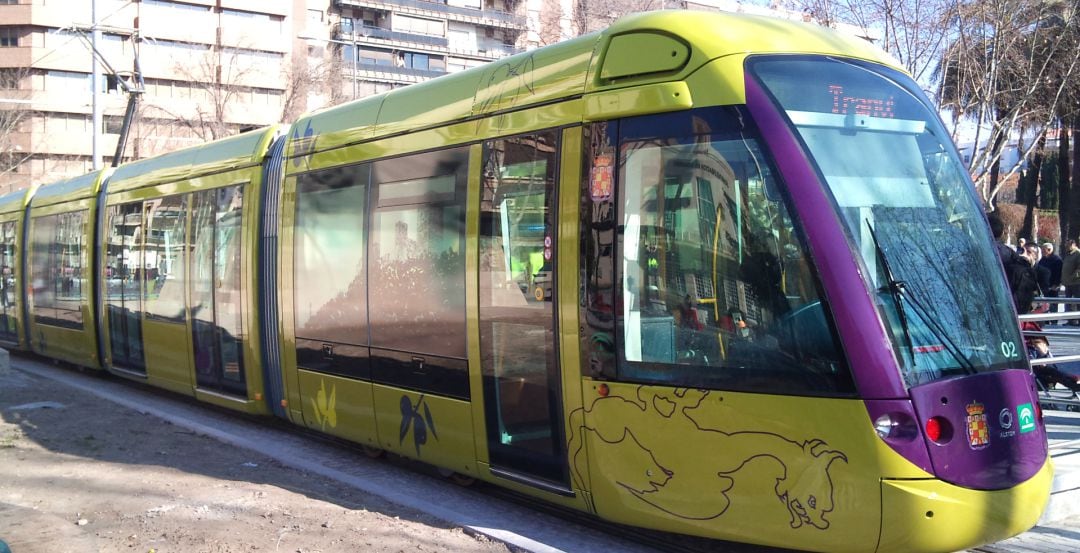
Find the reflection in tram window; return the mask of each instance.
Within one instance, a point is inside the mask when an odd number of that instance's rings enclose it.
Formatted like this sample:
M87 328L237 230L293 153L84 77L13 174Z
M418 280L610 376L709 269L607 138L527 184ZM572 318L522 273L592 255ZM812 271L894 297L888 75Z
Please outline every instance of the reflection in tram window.
M201 387L239 393L245 393L244 361L242 349L241 304L241 217L243 202L241 185L199 192L193 195L192 204L191 308L197 384Z
M105 269L106 282L105 295L112 361L113 365L133 370L141 371L145 369L141 330L142 302L141 288L145 266L143 245L144 233L142 202L110 206L107 212L106 264Z
M480 269L480 306L482 363L487 400L495 403L488 408L488 436L493 463L521 468L526 466L555 482L560 477L554 457L561 449L556 425L558 372L554 346L553 284L556 234L555 210L556 141L554 131L489 142L485 144L481 198Z
M367 343L364 219L367 189L366 182L367 166L328 170L303 176L298 184L295 244L295 300L296 336L300 338L358 345Z
M82 274L84 247L83 241L86 210L32 218L33 253L31 257L31 273L35 318L40 323L71 328L82 328L83 279Z
M621 220L625 230L620 238L621 312L622 363L620 378L672 381L681 385L798 393L850 391L850 379L840 356L806 251L777 192L774 171L753 136L700 134L685 138L622 143L620 183ZM692 127L699 133L710 128L708 120L695 120Z
M372 225L370 292L371 303L370 316L372 346L400 351L410 351L461 359L466 357L464 284L465 182L467 163L467 149L460 148L376 162L373 167L373 180L376 186L377 204Z
M0 339L11 341L17 341L17 308L18 286L15 273L16 255L16 224L13 220L0 224Z
M146 201L145 206L147 229L145 239L144 269L144 293L146 312L148 316L166 320L181 322L184 318L185 302L185 287L184 252L186 240L187 195L177 195Z

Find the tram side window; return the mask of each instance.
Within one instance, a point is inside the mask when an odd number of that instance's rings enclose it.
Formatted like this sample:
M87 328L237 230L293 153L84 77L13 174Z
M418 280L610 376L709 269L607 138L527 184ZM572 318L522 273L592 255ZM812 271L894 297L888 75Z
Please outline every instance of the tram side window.
M751 135L700 134L676 138L622 142L619 196L623 231L619 237L621 289L619 305L621 344L619 378L658 381L670 384L778 393L847 393L852 388L810 262L778 190L774 169ZM697 132L709 128L710 121L703 119L692 126Z
M126 204L109 206L107 213L106 265L104 269L106 281L106 301L110 317L131 313L137 317L141 312L140 283L142 278L144 262L142 202L135 202Z
M191 200L192 230L190 237L190 275L192 334L195 357L196 381L201 386L243 393L246 382L244 372L242 312L242 239L243 185L235 185L194 193Z
M176 195L145 201L144 206L146 225L144 264L144 297L146 313L151 317L169 321L183 321L185 316L185 258L187 203L187 195Z
M135 370L144 370L145 364L141 328L143 311L141 289L147 264L144 248L145 224L142 201L110 206L107 211L106 259L104 268L106 317L110 339L110 352L113 365Z
M13 220L0 224L0 337L9 340L17 340L17 308L18 286L15 275L16 251L16 224Z
M297 365L307 370L365 379L370 377L367 350L368 345L366 255L365 228L370 164L363 164L311 173L298 177L294 248L294 307Z
M364 229L367 188L367 165L359 167L339 168L301 176L297 186L297 210L294 248L296 337L339 343L359 345L367 344L367 288L365 276L365 236Z
M375 162L372 175L377 201L372 227L370 317L372 346L391 350L426 353L439 356L462 359L466 358L464 248L465 222L465 184L468 162L468 148L458 148Z
M40 323L73 328L82 328L83 277L82 272L86 210L33 218L32 236L34 249L31 261L34 296L35 319Z

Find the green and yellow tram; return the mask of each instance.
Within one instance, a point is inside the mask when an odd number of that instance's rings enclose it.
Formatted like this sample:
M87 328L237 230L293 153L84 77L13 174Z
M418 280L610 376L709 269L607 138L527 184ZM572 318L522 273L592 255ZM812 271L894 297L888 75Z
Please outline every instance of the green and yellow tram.
M0 197L0 232L6 252L18 252L20 225L26 225L25 271L4 272L27 297L11 299L12 344L254 414L265 414L625 524L714 538L819 551L951 551L1004 538L1033 526L1047 500L1051 477L1045 431L1011 303L969 178L929 101L888 56L861 40L802 23L730 14L659 12L623 18L608 30L309 115L287 127L270 128L43 187L30 200Z

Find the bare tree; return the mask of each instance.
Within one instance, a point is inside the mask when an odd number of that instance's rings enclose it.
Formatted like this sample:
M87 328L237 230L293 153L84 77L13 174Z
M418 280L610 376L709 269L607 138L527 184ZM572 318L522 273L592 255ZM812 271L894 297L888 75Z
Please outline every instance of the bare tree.
M562 28L562 21L565 16L561 3L557 0L549 0L542 3L539 15L539 22L538 36L540 45L546 45L555 43L570 37L564 36Z
M952 110L956 120L967 117L978 125L974 144L985 142L989 147L973 151L970 170L983 199L992 209L1003 183L1019 169L1019 163L1008 169L1004 178L1000 174L1000 163L1007 140L1024 125L1034 131L1029 145L1019 158L1026 159L1057 118L1068 95L1070 83L1080 68L1080 52L1070 31L1077 23L1073 14L1063 3L1049 3L1036 0L988 0L956 5L954 19L958 27L954 39L946 49L934 74L939 78L942 107Z
M824 26L835 27L839 24L852 25L862 30L864 36L874 36L877 44L896 58L917 81L923 81L937 64L942 49L953 29L949 24L955 0L788 0L786 4L791 9L805 13L810 19Z
M599 30L608 26L620 17L633 13L651 11L666 8L678 7L676 1L654 0L576 0L572 17L572 28L576 34L580 35Z
M22 182L18 177L19 168L33 157L23 139L28 132L26 128L34 114L29 102L29 91L25 89L30 72L29 68L0 68L0 193L6 193L28 185L30 181Z

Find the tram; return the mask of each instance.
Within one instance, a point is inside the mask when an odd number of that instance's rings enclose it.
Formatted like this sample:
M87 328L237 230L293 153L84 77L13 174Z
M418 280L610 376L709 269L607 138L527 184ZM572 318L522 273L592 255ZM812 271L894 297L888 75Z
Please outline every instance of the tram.
M154 385L245 413L274 417L624 524L719 539L817 551L952 551L1002 539L1032 527L1047 502L1051 479L1045 429L1015 315L971 182L929 100L895 62L867 42L812 25L744 15L669 11L627 16L607 30L305 116L296 121L0 198L3 288L0 338L8 346Z

